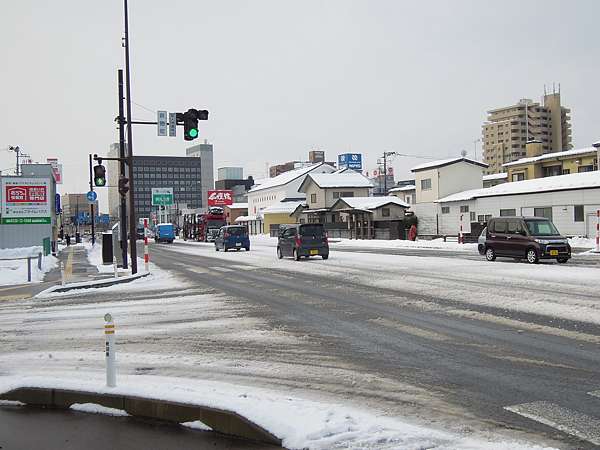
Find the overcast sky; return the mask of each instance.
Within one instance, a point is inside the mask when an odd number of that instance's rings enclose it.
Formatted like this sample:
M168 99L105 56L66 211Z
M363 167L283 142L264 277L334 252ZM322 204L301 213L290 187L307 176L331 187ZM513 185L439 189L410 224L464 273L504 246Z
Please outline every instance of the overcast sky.
M424 156L458 156L463 148L472 155L487 109L511 104L523 97L539 100L545 84L561 83L562 103L572 109L573 145L580 148L600 139L598 126L600 11L599 1L376 1L284 1L130 0L130 27L133 101L151 110L183 111L192 107L210 110L210 121L201 124L200 137L214 143L215 165L244 165L247 175L263 176L265 165L306 158L310 149L324 149L329 160L346 151L364 153L368 168L375 168L376 159L384 150ZM61 0L57 1L21 0L3 2L0 13L0 169L14 168L14 155L4 150L9 145L18 145L41 163L47 157L59 157L64 166L63 193L87 191L87 153L104 154L119 137L113 121L117 113L117 68L122 67L122 1ZM155 126L139 126L134 129L134 154L183 155L188 144L181 138L157 137ZM408 175L410 167L424 160L397 157L393 164L398 175ZM134 104L133 118L155 120L155 114Z

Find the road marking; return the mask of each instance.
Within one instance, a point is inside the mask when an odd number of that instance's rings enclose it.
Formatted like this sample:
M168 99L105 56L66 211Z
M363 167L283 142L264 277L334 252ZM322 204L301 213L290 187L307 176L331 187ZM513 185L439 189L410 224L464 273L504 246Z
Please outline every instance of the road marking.
M545 401L539 401L537 402L527 403L504 407L504 409L514 413L554 428L568 434L596 445L600 445L600 420L582 413L565 408L553 403Z
M68 257L67 256L66 266L64 272L65 280L69 280L72 276L72 272L73 266L72 268L73 258L73 247L70 247L70 251Z
M201 274L205 274L210 273L208 269L203 268L199 267L185 267L186 270Z
M218 266L213 266L208 268L211 270L222 272L230 272L234 270L229 268Z
M588 392L588 395L600 398L600 390L598 390L594 391Z
M255 266L243 265L233 265L232 264L231 269L240 270L244 270L248 271L251 270L255 270L259 268Z
M0 301L4 301L17 300L29 298L28 297L27 295L21 295L23 294L19 295L8 295L0 296Z

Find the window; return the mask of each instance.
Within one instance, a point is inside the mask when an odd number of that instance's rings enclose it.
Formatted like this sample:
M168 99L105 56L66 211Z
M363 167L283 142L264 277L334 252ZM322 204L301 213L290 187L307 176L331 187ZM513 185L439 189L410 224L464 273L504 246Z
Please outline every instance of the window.
M525 180L525 174L523 173L513 173L512 176L512 180L513 182L517 181L521 181Z
M537 217L543 217L552 220L552 208L550 207L541 207L537 208L534 208L534 216Z
M476 213L474 212L470 212L470 222L475 222L476 218Z
M431 190L431 179L429 178L427 179L422 179L421 182L421 190Z
M469 212L469 206L467 205L461 205L460 208L460 212L463 213Z
M346 191L344 192L340 192L340 197L344 197L345 198L350 197L354 197L354 192L350 191Z
M448 206L444 206L440 209L442 210L442 214L448 214L450 211L450 207Z
M556 165L552 166L542 167L542 176L545 177L556 176L561 174L562 172L562 166L558 165Z
M584 166L580 166L578 169L579 174L580 173L585 172L589 172L594 171L594 166L592 165L588 165Z
M382 217L389 217L390 215L390 208L382 208L381 211Z
M317 194L311 194L311 203L316 203L317 201Z
M500 209L500 215L501 217L506 216L516 216L516 209Z
M494 223L494 227L493 231L497 233L506 233L507 228L507 224L506 221L502 220L496 220Z
M477 221L480 223L487 223L491 217L491 215L478 215L477 217Z
M411 201L412 199L410 195L409 196L405 196L405 201L407 204L411 204Z
M333 194L333 198L336 199L338 199L340 197L340 193L339 192L335 192L334 190Z
M562 172L563 175L568 174L570 174L570 169L563 169Z
M582 205L575 205L574 208L574 221L577 222L583 222L584 220L584 206Z
M520 226L520 222L516 220L509 220L508 223L508 232L513 234L519 232L521 228Z

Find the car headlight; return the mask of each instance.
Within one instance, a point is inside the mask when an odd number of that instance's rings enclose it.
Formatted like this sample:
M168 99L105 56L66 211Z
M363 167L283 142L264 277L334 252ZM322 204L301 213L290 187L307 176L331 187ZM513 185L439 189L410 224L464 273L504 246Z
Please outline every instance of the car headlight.
M537 243L545 245L550 243L550 241L545 239L535 239L535 243L536 241Z

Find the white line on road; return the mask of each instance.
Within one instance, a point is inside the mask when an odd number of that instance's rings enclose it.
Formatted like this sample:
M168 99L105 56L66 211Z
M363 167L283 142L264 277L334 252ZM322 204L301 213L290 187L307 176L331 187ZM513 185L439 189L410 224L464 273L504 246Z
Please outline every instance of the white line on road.
M208 268L212 271L226 272L230 272L234 270L229 268L218 266L213 266Z
M504 409L530 419L549 426L573 436L591 443L595 445L600 445L600 420L582 413L565 408L553 403L545 401L536 401L538 402L527 403L504 407Z

